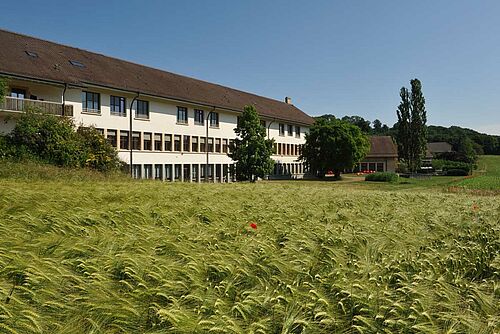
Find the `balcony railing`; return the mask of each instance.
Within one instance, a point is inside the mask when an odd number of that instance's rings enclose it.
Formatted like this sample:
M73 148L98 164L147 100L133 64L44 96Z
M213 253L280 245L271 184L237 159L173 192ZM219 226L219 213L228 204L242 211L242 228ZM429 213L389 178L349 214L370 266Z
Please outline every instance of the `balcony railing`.
M50 114L62 116L73 116L73 105L64 105L60 103L54 102L34 100L24 99L6 96L3 102L0 102L0 110L19 112L24 112L28 110L38 110Z

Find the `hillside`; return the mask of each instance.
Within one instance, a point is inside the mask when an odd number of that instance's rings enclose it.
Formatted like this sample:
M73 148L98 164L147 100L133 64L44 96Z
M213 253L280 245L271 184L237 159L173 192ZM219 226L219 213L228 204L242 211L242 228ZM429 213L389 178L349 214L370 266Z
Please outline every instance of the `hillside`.
M477 196L467 193L448 193L441 190L413 189L352 187L349 183L317 182L286 182L247 184L175 184L110 177L85 172L11 163L0 165L0 333L312 333L359 332L494 333L500 331L500 203L498 196Z

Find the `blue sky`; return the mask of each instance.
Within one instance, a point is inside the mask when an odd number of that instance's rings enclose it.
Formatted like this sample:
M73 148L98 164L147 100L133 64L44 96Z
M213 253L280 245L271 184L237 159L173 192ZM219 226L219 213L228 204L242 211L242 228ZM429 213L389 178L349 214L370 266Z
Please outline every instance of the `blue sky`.
M500 40L500 0L471 0L368 1L353 0L337 1L243 1L216 0L182 1L38 1L24 0L21 8L8 2L0 2L1 28L70 45L281 100L286 96L291 96L294 104L310 115L333 114L338 116L359 115L372 121L377 118L391 126L395 121L400 87L409 85L410 78L418 78L422 81L428 115L428 124L448 126L458 125L493 134L500 134Z

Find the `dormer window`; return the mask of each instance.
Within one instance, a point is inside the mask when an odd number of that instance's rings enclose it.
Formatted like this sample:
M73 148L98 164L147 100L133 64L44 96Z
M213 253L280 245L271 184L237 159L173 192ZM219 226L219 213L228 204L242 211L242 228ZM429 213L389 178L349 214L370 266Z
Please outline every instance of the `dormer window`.
M77 67L84 68L85 66L84 64L79 61L73 60L69 60L70 64Z
M33 58L38 58L38 54L36 52L30 51L25 51L25 53L29 56Z

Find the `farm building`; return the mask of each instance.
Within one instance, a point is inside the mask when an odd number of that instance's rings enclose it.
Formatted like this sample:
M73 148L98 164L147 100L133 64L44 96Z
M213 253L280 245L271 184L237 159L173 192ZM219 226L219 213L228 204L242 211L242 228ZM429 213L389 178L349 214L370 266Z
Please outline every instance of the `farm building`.
M353 172L366 171L393 172L396 170L398 157L397 147L390 136L370 136L370 150L367 156L363 159L359 165L354 168Z

